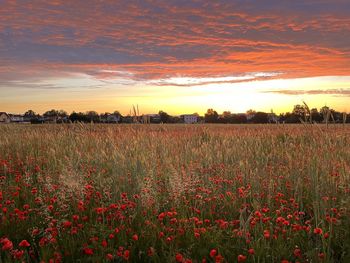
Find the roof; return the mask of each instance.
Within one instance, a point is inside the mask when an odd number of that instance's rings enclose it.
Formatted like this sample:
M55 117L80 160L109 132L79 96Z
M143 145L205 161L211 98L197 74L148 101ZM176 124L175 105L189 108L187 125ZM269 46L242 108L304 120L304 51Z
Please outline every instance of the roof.
M0 115L4 114L9 117L9 116L10 115L5 112L0 112Z

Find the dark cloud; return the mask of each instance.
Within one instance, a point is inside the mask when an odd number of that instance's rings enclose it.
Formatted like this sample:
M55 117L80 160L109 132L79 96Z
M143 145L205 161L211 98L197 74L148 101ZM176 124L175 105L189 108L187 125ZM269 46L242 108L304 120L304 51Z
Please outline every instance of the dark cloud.
M248 74L255 72L283 72L285 78L333 75L349 75L350 67L350 2L343 0L278 1L274 0L261 1L245 0L201 1L176 0L164 1L157 0L101 1L86 0L68 1L59 0L49 1L14 1L6 0L1 2L0 17L0 77L11 80L13 70L17 73L16 78L36 75L41 77L42 71L54 73L59 76L68 71L87 73L108 69L131 72L130 78L147 80L169 78L176 76L207 77L215 77Z

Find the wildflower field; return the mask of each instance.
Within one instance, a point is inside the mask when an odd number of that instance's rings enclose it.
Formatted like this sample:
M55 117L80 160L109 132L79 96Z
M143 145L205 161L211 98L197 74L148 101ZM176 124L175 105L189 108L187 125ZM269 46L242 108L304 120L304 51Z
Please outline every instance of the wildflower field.
M0 262L260 262L350 262L350 127L341 125L319 126L294 125L96 125L69 124L65 125L0 125Z

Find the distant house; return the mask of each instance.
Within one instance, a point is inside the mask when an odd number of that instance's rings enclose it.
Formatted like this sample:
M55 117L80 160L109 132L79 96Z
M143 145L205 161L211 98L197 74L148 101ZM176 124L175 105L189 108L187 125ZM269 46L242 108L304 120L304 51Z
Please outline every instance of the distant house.
M58 117L59 116L49 116L45 115L47 116L44 115L44 123L57 123Z
M9 114L10 120L10 122L17 123L24 122L24 117L22 115L14 114Z
M183 120L184 123L188 124L197 123L198 121L198 115L194 114L185 114L180 116Z
M268 122L271 123L277 123L279 122L279 118L278 117L275 113L272 112L268 114Z
M0 112L0 123L10 123L11 121L10 116L5 112Z
M256 113L247 113L245 114L248 122L249 122L255 117ZM244 114L243 112L242 114Z
M106 119L107 123L119 123L121 119L121 115L119 114L109 114Z
M151 123L160 123L161 121L161 116L158 114L146 114L142 115L142 123L146 123L144 124Z

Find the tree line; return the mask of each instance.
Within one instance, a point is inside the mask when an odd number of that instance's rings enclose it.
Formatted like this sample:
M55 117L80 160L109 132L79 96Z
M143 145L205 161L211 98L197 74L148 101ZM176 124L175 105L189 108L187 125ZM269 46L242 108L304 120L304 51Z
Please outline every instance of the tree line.
M306 103L300 104L294 106L291 112L282 113L278 115L272 112L266 112L250 110L244 113L232 113L229 111L225 111L220 114L213 109L208 109L204 116L199 116L199 114L195 113L199 122L212 123L230 123L234 124L255 123L300 123L304 122L317 123L327 122L340 123L350 123L350 114L348 113L340 112L325 106L319 109L315 108L309 109ZM139 120L142 120L142 116L130 116L132 115L123 116L119 111L115 111L112 113L107 112L99 114L95 111L79 112L73 112L69 114L65 111L52 109L52 110L47 111L42 115L36 113L32 110L26 111L23 116L26 120L32 123L41 123L50 120L57 122L83 122L88 123L92 122L97 123L132 123ZM184 121L180 116L173 116L163 111L159 111L158 114L155 114L150 117L150 123L180 123Z

